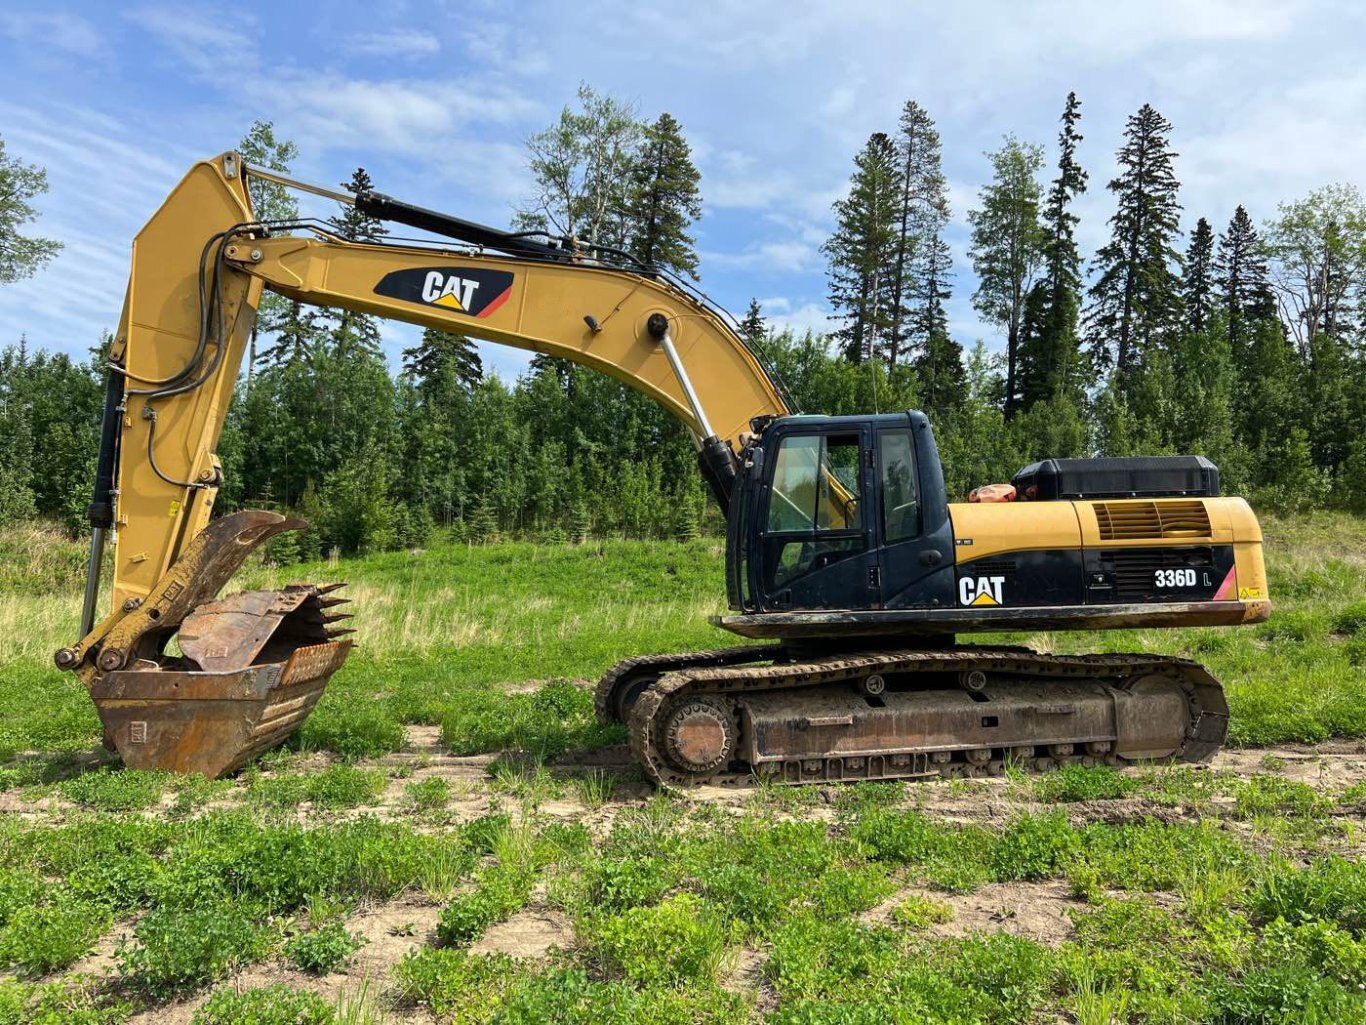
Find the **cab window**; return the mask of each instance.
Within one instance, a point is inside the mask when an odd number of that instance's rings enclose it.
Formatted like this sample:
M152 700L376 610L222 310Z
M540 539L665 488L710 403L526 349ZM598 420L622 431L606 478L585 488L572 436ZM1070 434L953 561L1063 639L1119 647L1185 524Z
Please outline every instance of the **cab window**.
M859 435L788 436L782 440L776 458L767 527L768 533L858 530L861 526L859 477L860 455Z
M878 455L881 478L884 543L889 544L919 536L921 532L917 473L911 432L907 430L879 431L878 438Z

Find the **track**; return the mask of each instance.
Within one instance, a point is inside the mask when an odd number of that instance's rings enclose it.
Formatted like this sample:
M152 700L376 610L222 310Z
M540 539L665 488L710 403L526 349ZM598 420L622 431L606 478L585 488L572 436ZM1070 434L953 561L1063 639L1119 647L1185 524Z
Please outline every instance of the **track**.
M1189 660L1143 654L1058 656L1011 648L960 647L946 650L881 650L792 661L783 646L767 645L676 655L646 656L619 663L599 683L595 702L602 721L626 721L632 750L650 779L661 785L751 786L756 780L790 783L1004 774L1007 763L1038 772L1064 764L1127 763L1150 760L1206 762L1217 752L1227 733L1227 708L1220 685L1203 667Z

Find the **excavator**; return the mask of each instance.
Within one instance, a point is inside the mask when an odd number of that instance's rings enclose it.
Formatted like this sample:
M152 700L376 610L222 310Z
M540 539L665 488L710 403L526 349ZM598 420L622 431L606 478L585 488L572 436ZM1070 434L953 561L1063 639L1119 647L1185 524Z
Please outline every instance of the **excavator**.
M950 502L931 424L917 410L854 416L801 415L726 314L687 283L614 249L566 238L504 232L369 191L343 194L244 163L237 151L195 164L135 238L126 301L108 353L108 382L90 520L92 533L80 639L54 658L88 687L110 745L128 766L221 776L287 738L309 714L352 649L335 584L218 594L263 540L304 524L277 512L252 510L211 517L224 474L215 451L264 289L300 303L370 314L563 358L607 374L656 401L691 432L703 477L727 519L726 580L730 612L712 622L751 641L710 651L632 657L607 670L595 692L599 719L623 724L644 773L659 785L799 783L1001 774L1009 764L1040 771L1068 763L1208 762L1227 737L1228 709L1220 682L1194 661L1157 654L1053 655L1026 647L959 642L963 634L1238 625L1266 620L1271 610L1258 520L1242 498L1220 496L1217 467L1198 457L1048 460L1024 468L1012 483L1015 501ZM253 177L355 206L367 215L424 232L422 238L349 241L315 220L264 222L254 216L248 186ZM114 534L112 601L97 622L105 547Z

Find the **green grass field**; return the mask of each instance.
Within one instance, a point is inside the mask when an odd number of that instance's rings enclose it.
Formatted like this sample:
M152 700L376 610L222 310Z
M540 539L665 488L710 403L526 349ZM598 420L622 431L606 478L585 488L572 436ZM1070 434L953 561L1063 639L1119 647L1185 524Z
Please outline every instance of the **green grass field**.
M1366 1022L1366 577L1366 522L1322 515L1266 522L1275 616L1255 628L1012 637L1054 651L1145 649L1200 658L1226 683L1233 711L1233 747L1210 769L1068 770L1050 776L847 787L655 794L621 752L619 731L596 726L584 682L626 655L728 643L705 619L722 608L722 555L717 542L444 547L301 567L248 569L244 586L348 579L360 647L293 744L222 782L126 771L97 750L98 721L77 681L50 668L50 652L74 639L83 552L40 530L0 536L0 1022L647 1022L651 1023Z

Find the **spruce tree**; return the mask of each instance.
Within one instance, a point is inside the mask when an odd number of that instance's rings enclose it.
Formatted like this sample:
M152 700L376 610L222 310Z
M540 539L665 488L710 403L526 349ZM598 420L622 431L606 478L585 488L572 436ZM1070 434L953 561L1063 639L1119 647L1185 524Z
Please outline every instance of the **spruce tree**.
M829 298L836 317L844 324L834 333L846 358L855 364L871 358L896 319L892 293L896 240L896 218L899 177L895 148L886 133L874 133L857 157L848 195L833 204L838 227L822 248L829 260Z
M1099 368L1114 366L1120 386L1152 346L1169 344L1179 323L1180 301L1179 280L1174 270L1181 260L1174 246L1179 223L1178 183L1173 168L1174 153L1169 146L1170 123L1148 103L1127 120L1124 143L1116 155L1122 171L1107 186L1117 196L1117 210L1110 220L1111 240L1098 252L1092 268L1098 276L1089 293L1088 334L1094 360Z
M908 321L909 336L916 340L916 353L913 362L923 406L928 413L942 415L960 407L967 393L967 381L962 346L949 335L945 305L951 296L951 261L949 247L941 237L931 236L922 240L918 248L914 286L910 294L913 302Z
M924 271L927 257L921 246L938 237L948 220L947 185L942 169L940 138L935 123L926 110L913 100L908 100L903 107L895 140L899 163L899 187L895 253L892 270L891 304L893 319L883 354L890 368L896 366L910 347L912 334L910 322L919 275ZM923 345L927 337L922 335L918 340Z
M1184 262L1182 285L1182 298L1186 330L1193 334L1203 334L1208 329L1212 303L1213 285L1213 254L1214 244L1211 226L1205 218L1201 217L1196 224Z
M441 390L445 382L449 381L467 390L472 389L483 377L482 361L476 345L468 337L428 327L424 330L419 345L403 351L404 370L413 377L420 392L428 397Z
M625 212L627 251L648 266L655 266L697 280L697 257L688 227L701 216L700 175L691 158L691 151L678 121L666 112L645 130L643 145L634 159Z
M357 350L378 358L381 352L379 328L375 317L338 308L329 318L335 318L331 333L333 347L342 352ZM342 203L339 214L329 218L327 223L336 234L347 241L365 243L378 243L388 232L382 221L363 212L352 204ZM374 185L364 167L358 167L342 186L354 195L370 191Z
M1039 204L1043 192L1036 175L1042 163L1042 148L1007 136L1002 148L988 155L993 167L993 180L980 190L981 207L968 213L971 229L970 257L979 282L972 298L973 307L987 320L1006 332L1006 367L1004 412L1007 417L1013 415L1019 399L1018 357L1027 297L1042 259L1044 235L1039 219Z
M1214 266L1219 304L1225 313L1229 343L1236 360L1243 366L1250 348L1257 321L1274 315L1274 300L1268 287L1266 262L1256 228L1243 206L1238 205L1225 232L1220 235Z
M769 332L757 298L751 297L745 316L741 321L739 327L741 338L752 346L760 346Z
M1084 138L1076 128L1081 118L1080 103L1074 91L1068 94L1059 135L1058 173L1050 187L1044 213L1045 232L1043 276L1027 300L1018 371L1022 408L1028 408L1042 399L1072 400L1078 390L1078 315L1080 307L1081 263L1073 233L1079 219L1070 209L1075 198L1086 191L1088 174L1076 161L1077 144Z

